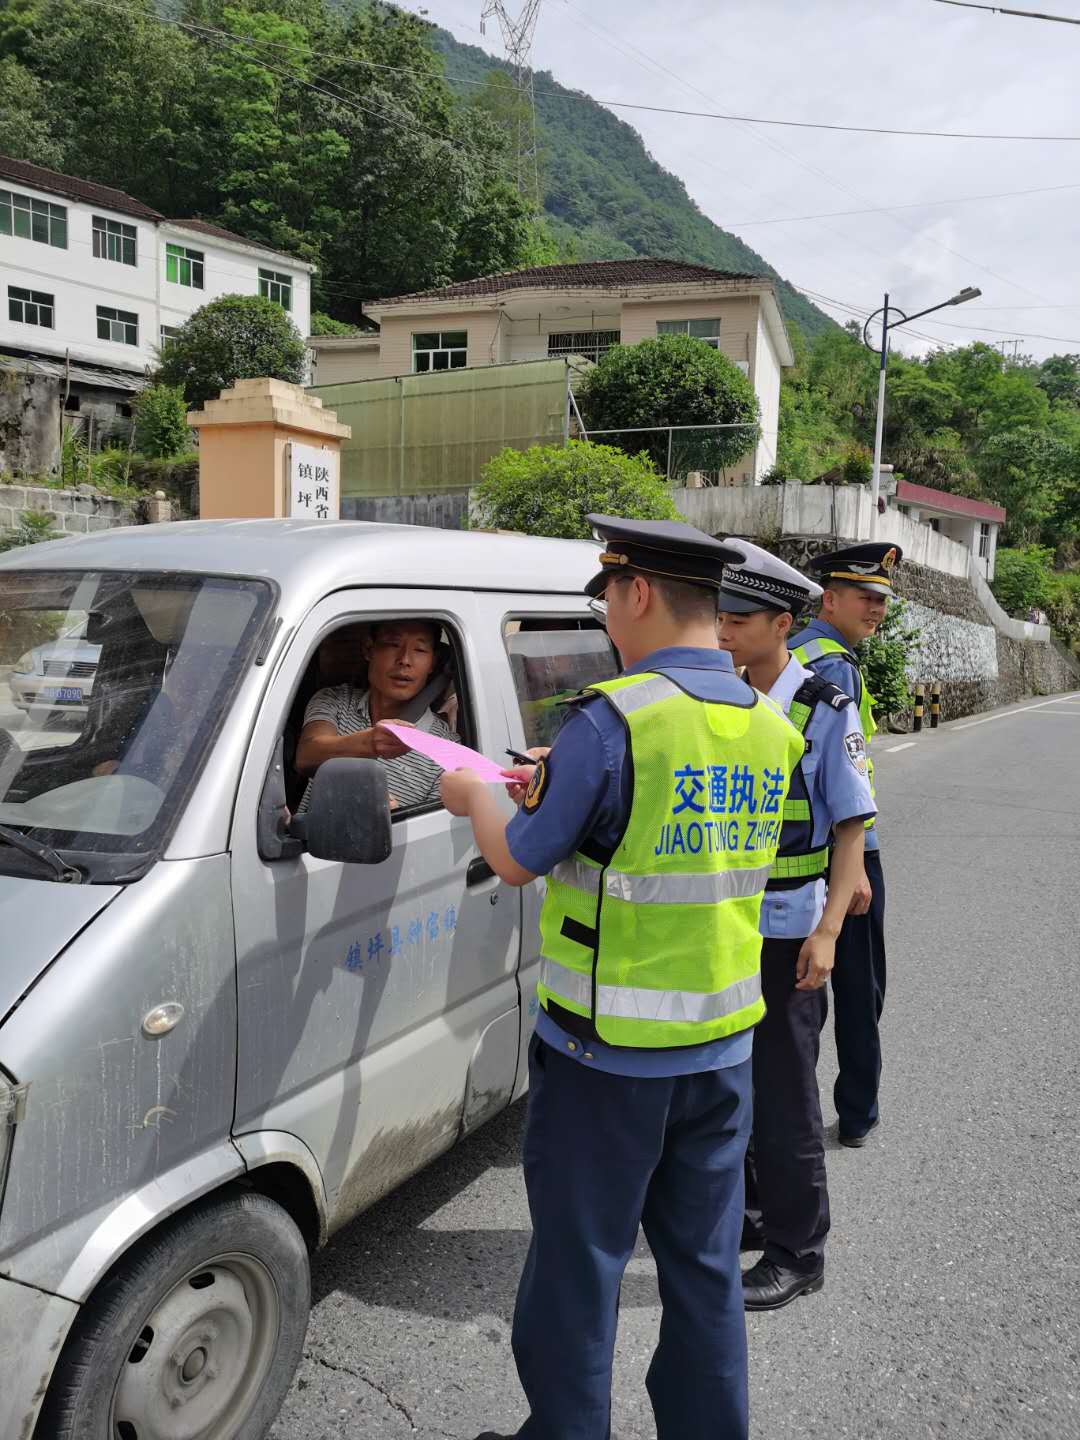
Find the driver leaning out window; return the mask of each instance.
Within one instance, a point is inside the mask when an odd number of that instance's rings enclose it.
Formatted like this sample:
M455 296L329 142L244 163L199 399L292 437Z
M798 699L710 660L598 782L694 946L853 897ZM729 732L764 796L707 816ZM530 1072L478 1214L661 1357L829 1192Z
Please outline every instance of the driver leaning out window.
M410 619L374 622L366 639L361 639L355 671L366 661L367 687L348 681L318 690L307 706L296 752L296 766L301 774L312 775L325 760L336 757L378 759L386 769L392 808L411 808L439 800L441 769L429 759L407 748L378 722L388 720L412 724L442 738L457 739L453 731L423 702L422 693L430 687L445 664L445 647L440 643L441 627L432 621ZM310 782L298 809L299 814L308 809Z

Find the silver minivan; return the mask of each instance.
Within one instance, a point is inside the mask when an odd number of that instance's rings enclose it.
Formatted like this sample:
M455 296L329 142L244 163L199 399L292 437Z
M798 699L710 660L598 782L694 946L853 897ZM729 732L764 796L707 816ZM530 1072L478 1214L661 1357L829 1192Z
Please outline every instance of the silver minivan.
M569 541L379 525L261 520L181 523L71 538L0 557L0 1437L16 1440L255 1440L270 1428L301 1354L309 1307L309 1254L342 1225L523 1093L536 986L538 889L505 887L477 854L469 826L437 803L390 808L385 768L373 760L331 760L317 771L305 806L293 756L306 705L321 683L319 646L337 631L386 619L425 618L440 628L439 665L419 702L451 718L460 739L492 757L552 740L564 696L617 670L617 660L582 591L596 564L596 546ZM77 630L98 651L93 687L79 721L57 730L11 694L18 658Z

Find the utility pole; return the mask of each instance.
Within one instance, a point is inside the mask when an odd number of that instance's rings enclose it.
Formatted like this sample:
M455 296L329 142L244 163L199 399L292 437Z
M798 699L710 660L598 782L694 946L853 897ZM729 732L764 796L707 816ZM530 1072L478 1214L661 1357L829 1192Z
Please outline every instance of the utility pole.
M516 17L511 15L504 0L482 0L481 33L486 33L486 20L493 15L498 20L508 63L512 66L517 103L515 156L517 190L529 200L534 210L539 211L540 203L534 79L530 59L532 45L542 0L527 0Z
M870 539L876 538L878 527L878 507L880 491L880 476L888 355L889 332L924 316L944 308L960 305L980 296L981 290L967 286L950 299L908 316L896 306L890 307L889 293L884 294L884 308L868 316L863 328L863 342L871 349L877 349L870 341L870 328L877 315L882 315L879 376L871 493ZM897 319L890 319L890 309L896 314Z

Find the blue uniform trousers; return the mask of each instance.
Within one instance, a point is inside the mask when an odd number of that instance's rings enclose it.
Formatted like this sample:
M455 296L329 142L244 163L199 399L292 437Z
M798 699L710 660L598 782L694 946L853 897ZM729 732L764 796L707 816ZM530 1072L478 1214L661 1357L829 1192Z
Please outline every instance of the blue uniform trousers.
M646 1379L660 1440L744 1440L748 1432L747 1352L738 1251L743 1209L743 1163L751 1119L751 1060L732 1067L676 1077L632 1078L593 1070L534 1037L530 1051L530 1094L523 1164L534 1233L519 1288L513 1331L514 1354L531 1413L519 1434L522 1440L609 1440L611 1375L621 1281L642 1225L656 1262L663 1310L659 1342Z
M841 1132L852 1135L864 1135L878 1119L878 1092L881 1069L881 1052L878 1025L883 1008L886 983L886 961L884 937L885 888L879 851L867 851L864 858L865 870L873 892L870 909L865 916L846 916L837 942L832 980L835 1017L835 1035L839 1072L834 1088L834 1100Z
M816 1070L828 1003L826 987L805 991L795 989L797 960L803 940L764 939L760 969L767 1014L755 1030L752 1065L753 1081L753 1135L746 1166L746 1213L749 1224L764 1234L764 1257L790 1269L813 1273L821 1267L830 1221L822 1119Z

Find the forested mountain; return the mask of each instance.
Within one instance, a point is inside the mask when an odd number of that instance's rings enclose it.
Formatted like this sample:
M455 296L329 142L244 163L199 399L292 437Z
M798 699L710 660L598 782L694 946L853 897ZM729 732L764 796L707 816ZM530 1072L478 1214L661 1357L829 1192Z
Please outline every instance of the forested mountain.
M546 221L559 245L581 259L626 258L635 255L669 257L730 270L767 274L778 280L783 313L810 337L833 326L833 321L785 282L761 255L707 218L687 193L684 183L653 160L636 130L596 102L559 84L550 72L535 73L539 143L543 153L543 202ZM467 100L476 94L476 83L495 73L506 73L505 65L479 48L462 43L441 28L433 32L433 44L445 57L445 71L450 84Z

